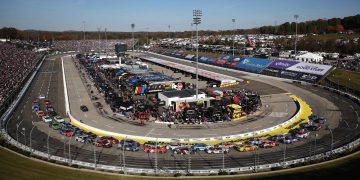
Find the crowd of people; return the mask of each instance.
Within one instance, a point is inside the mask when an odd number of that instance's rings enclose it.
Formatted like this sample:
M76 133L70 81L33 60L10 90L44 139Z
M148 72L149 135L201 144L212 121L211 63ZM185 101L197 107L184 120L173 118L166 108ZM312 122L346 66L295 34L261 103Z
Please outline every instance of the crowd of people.
M126 43L129 47L127 48L132 47L132 40L127 39L129 40L99 40L76 40L58 41L54 41L52 45L52 48L57 51L63 52L72 51L89 52L93 51L95 52L102 51L102 52L106 51L106 52L110 51L114 51L115 44L122 42L122 43Z
M2 104L9 95L21 85L23 81L31 71L39 60L38 56L35 52L28 50L17 48L15 44L5 43L0 43L0 104Z

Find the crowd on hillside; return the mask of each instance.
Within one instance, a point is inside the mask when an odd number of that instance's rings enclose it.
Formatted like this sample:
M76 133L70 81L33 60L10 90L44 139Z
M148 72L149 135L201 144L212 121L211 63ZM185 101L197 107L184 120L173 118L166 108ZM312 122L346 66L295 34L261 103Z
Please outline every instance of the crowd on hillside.
M14 44L4 43L0 43L0 104L2 104L5 99L15 90L17 89L24 79L31 71L37 62L39 58L35 52L23 49L17 48Z
M132 47L132 40L99 40L70 40L66 41L54 41L52 46L54 50L62 52L72 51L89 52L93 51L94 52L98 52L99 50L103 52L107 51L105 52L114 51L115 45L116 44L122 42L122 43L126 43L129 47L127 48Z

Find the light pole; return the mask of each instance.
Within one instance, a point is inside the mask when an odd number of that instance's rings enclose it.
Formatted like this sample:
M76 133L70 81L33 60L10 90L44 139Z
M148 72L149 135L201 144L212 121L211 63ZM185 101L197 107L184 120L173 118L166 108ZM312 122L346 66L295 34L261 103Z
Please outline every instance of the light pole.
M123 152L122 150L123 156L123 168L124 174L126 174L126 170L125 167L126 169L125 158L125 142L127 138L127 136L126 136L124 141L123 144L123 150L122 148Z
M69 164L70 166L72 161L71 156L71 137L73 136L70 136L69 139L68 149L69 155ZM75 135L75 130L73 132Z
M134 45L135 47L134 38L134 32L135 24L133 23L131 24L132 32L132 59L134 62Z
M296 14L295 16L294 14L295 21L296 19L295 26L296 24L295 32L296 30L295 35L295 50L294 48L295 52L295 56L294 56L296 60L297 52L297 48L296 50L297 46L297 20L299 17L300 16Z
M107 28L105 28L105 53L107 57Z
M99 59L100 57L100 46L101 45L100 38L100 32L101 28L100 27L96 28L98 29L98 47Z
M96 156L96 137L94 140L93 148L94 162L94 169L96 170L97 163Z
M85 25L86 21L82 21L83 25L83 36L84 42L86 38L85 37Z
M22 130L24 134L23 133L24 137L24 144L26 147L26 128L24 127L23 126Z
M190 148L191 150L190 143L190 139L188 139L188 151L189 149L188 156L188 172L190 175L191 171L191 160L190 151L191 153Z
M331 146L330 147L331 153L332 155L333 145L333 134L332 130L329 126L328 124L327 127L329 129L331 136Z
M317 147L317 138L318 134L316 132L315 136L315 140L314 151L314 155L316 155Z
M50 134L53 129L52 128L48 131L47 144L47 149L48 157L48 161L50 158L50 151L49 144Z
M33 126L30 131L30 146L31 154L33 152L32 145L32 133L35 126L33 120L32 122Z
M224 143L224 139L225 138L221 137L222 143L221 141L222 145L222 171L226 170L225 169L225 154L224 150L225 152Z
M155 149L156 147L155 154L155 174L157 174L157 172L158 166L157 168L158 164L157 157L158 141L158 138L156 138Z
M286 156L286 150L287 146L286 148L286 143L284 143L284 147L283 156L283 166L285 166ZM285 141L284 140L284 142L285 142Z
M193 10L193 20L194 22L192 23L196 25L196 101L198 98L198 45L199 47L198 38L198 26L201 22L202 10Z
M149 47L149 34L148 36L149 32L149 28L148 27L146 28L147 32L147 44Z
M233 27L233 32L234 30L233 34L234 32L232 40L233 42L233 48L232 46L233 49L232 56L234 56L234 52L235 38L235 19L232 19Z
M171 36L170 27L172 26L168 25L169 33L168 47L170 50L170 37L171 39L170 34Z
M17 123L16 126L17 130L16 128L16 139L18 143L18 129L23 121L23 119L19 122L21 123Z
M192 26L193 28L193 23L189 24L191 25L191 41L190 39L191 45L191 49L193 53L193 31Z

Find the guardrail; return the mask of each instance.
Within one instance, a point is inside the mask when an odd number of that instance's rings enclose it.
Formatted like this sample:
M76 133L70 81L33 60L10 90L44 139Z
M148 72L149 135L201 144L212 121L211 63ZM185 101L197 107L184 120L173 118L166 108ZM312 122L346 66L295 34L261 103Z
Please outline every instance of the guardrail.
M185 174L189 173L198 174L211 174L218 173L219 169L190 170L174 170L170 169L166 170L162 169L152 169L132 168L128 168L121 166L112 166L101 164L96 164L87 162L79 161L52 155L31 148L17 141L8 134L6 129L1 129L1 133L9 143L25 151L30 152L35 155L53 160L70 164L75 164L82 167L100 169L112 171L121 171L129 173L133 173L140 174L138 173L157 174L171 174L180 173ZM332 150L317 154L309 157L290 160L281 162L251 166L221 169L228 172L251 172L261 170L271 170L272 168L288 166L311 161L316 160L320 160L329 157L334 154L340 154L348 150L352 150L360 145L360 137L355 140L345 145ZM324 86L313 84L314 86L318 86L331 91L336 92L345 97L348 97L359 104L360 103L360 99L350 94L335 89ZM23 97L24 93L33 79L34 78L30 78L28 82L26 87L22 91L21 96L19 95L21 98L14 101L11 107L7 112L13 112L19 102L19 100ZM9 119L9 116L3 116L1 120L4 120L6 123Z

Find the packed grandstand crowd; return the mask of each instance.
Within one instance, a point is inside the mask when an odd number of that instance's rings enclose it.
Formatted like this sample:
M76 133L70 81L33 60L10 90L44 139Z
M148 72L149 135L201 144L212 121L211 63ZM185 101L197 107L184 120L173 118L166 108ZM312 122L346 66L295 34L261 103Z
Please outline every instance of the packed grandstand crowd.
M0 43L0 75L1 73L0 80L0 104L15 90L21 85L23 81L32 70L38 61L39 60L38 56L35 52L28 50L17 48L15 44L5 43Z
M127 44L129 46L127 47L132 47L132 40L126 40L77 40L57 41L53 41L52 48L56 51L64 52L71 51L75 51L88 52L95 51L93 52L104 51L114 51L115 44L122 42Z

